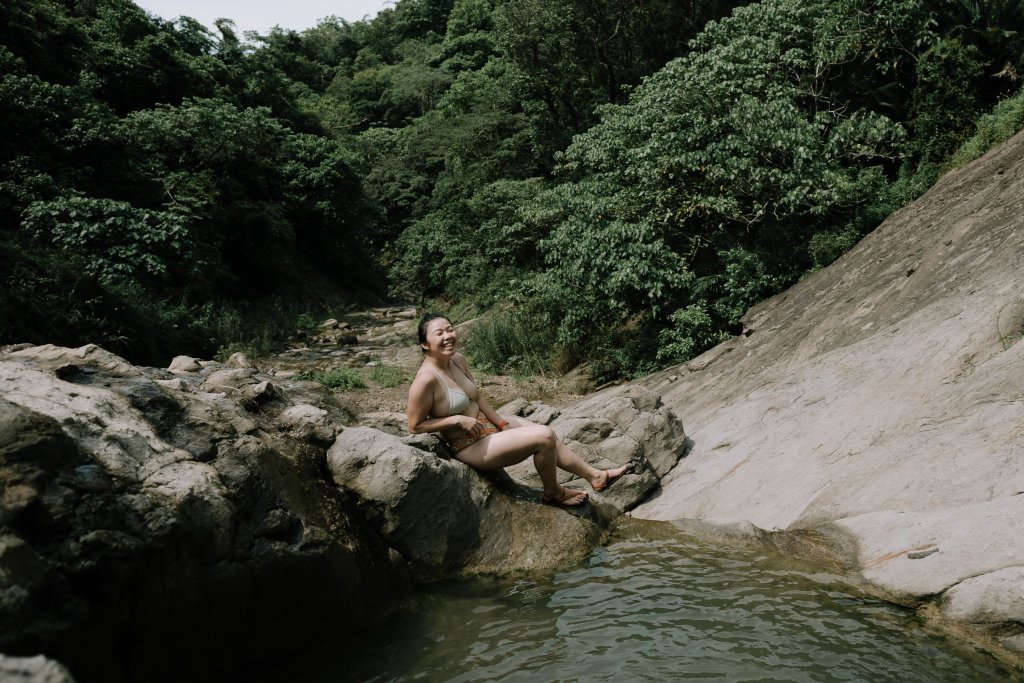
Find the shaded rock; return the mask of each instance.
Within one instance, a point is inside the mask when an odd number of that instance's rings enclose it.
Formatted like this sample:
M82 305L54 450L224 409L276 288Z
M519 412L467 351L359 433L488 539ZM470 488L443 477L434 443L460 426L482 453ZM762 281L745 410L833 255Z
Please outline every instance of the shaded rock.
M0 651L43 652L63 662L79 680L171 680L237 678L269 658L305 649L322 638L384 616L410 587L406 571L368 525L354 502L323 479L324 448L341 412L327 394L277 391L253 370L219 369L205 375L180 375L181 383L156 383L165 372L134 367L98 348L35 347L0 356L0 621ZM215 392L192 390L192 386L250 392L249 400L268 398L254 413ZM295 405L299 396L322 397L322 404ZM54 369L72 365L79 369L60 379ZM253 643L274 642L274 648L254 651Z
M66 668L60 663L40 655L32 657L16 657L0 654L0 680L10 683L74 683L74 679Z
M343 431L327 454L329 467L336 484L355 493L386 541L404 557L415 580L422 581L487 572L504 572L520 570L545 570L582 560L603 540L617 513L613 507L594 501L575 511L539 505L539 492L524 489L501 472L482 474L454 459L448 461L406 444L396 437L364 426Z
M397 436L406 436L408 433L408 423L406 413L390 412L382 412L367 413L360 416L360 425L370 427Z
M277 418L280 425L291 432L294 437L302 440L320 444L326 447L332 443L341 427L330 420L329 414L326 410L307 404L297 404L287 408L280 413Z

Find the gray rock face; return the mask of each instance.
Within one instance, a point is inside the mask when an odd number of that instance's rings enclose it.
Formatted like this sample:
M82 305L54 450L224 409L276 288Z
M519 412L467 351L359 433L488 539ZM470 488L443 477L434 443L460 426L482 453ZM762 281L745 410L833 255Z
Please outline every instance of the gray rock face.
M325 449L348 414L319 384L272 382L252 369L223 369L216 365L178 374L132 366L95 346L72 349L43 346L0 355L0 649L12 655L45 652L66 664L79 680L183 680L193 676L238 678L240 661L256 667L271 651L253 647L254 643L274 642L273 656L308 647L326 633L338 633L386 614L409 588L408 574L363 518L354 501L329 484L321 474ZM168 659L171 651L189 655Z
M403 555L415 580L424 581L489 572L550 569L582 560L606 535L619 511L596 500L575 511L539 505L539 492L523 489L501 472L482 474L462 463L410 445L418 440L408 440L367 427L356 427L341 432L328 454L328 464L335 483L358 496L364 510L389 545Z
M521 416L528 420L550 425L562 441L596 468L605 469L631 464L632 471L598 496L622 510L629 510L646 498L658 485L659 480L684 456L688 443L682 424L674 413L662 404L660 397L643 387L635 385L624 385L596 393L560 411L555 410L544 404L515 401L503 407L499 412ZM542 484L530 460L506 469L512 478L538 488ZM573 483L575 477L559 470L561 481ZM577 480L576 487L587 488L586 484Z
M889 595L912 604L932 599L954 620L988 619L993 615L966 597L968 587L986 585L986 602L1020 603L1020 584L1013 590L1004 573L1024 562L1024 422L1024 291L1021 286L1021 265L1024 261L1024 133L965 168L950 173L917 202L893 215L838 262L746 313L744 334L646 382L683 420L694 443L692 453L670 472L658 497L636 508L634 515L652 519L696 519L725 523L748 522L765 530L819 529L850 540L850 563ZM1000 621L1007 634L1020 629L1008 611ZM956 587L948 599L936 599Z

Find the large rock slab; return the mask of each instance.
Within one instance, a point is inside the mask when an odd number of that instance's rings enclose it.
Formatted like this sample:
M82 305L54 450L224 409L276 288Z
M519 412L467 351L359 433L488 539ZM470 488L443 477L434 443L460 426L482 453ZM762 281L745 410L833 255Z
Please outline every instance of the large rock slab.
M405 439L368 427L356 427L342 431L328 453L328 466L337 485L356 494L366 514L389 545L405 558L413 579L422 582L474 574L547 570L581 561L605 538L619 512L615 508L596 499L575 510L541 505L538 492L522 488L502 472L481 473L460 462L421 448L423 439Z
M826 529L849 536L859 548L850 560L869 578L893 594L911 600L931 600L962 582L1024 564L1019 495L1024 487L1024 342L1024 295L1020 272L1024 259L1024 133L972 164L949 174L917 202L893 215L838 262L746 313L744 333L685 365L657 374L644 383L684 420L694 450L663 480L661 493L632 512L647 519L699 519L723 524L745 522L766 530ZM931 544L940 552L910 560L907 555ZM1002 599L1008 604L1020 601L1020 591L1007 590ZM1019 631L1019 624L1008 618L1000 628ZM992 582L990 591L1005 590L1009 582ZM950 610L948 615L969 620L965 610Z
M254 369L225 369L212 366L185 373L135 367L93 345L74 350L44 345L0 355L0 651L12 656L44 653L64 663L80 681L235 679L264 662L306 649L328 634L339 634L387 614L411 587L404 567L363 518L354 501L323 478L323 457L347 413L326 391L298 384L274 386Z

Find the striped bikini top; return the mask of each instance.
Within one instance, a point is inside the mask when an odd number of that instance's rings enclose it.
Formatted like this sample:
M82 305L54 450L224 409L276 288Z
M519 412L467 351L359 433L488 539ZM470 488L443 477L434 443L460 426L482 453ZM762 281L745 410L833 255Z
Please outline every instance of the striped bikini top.
M470 401L470 397L463 391L459 388L453 388L445 378L444 374L440 372L430 363L425 363L438 378L446 388L448 393L449 407L449 416L463 413L469 405ZM476 388L475 383L458 364L453 362L474 386Z

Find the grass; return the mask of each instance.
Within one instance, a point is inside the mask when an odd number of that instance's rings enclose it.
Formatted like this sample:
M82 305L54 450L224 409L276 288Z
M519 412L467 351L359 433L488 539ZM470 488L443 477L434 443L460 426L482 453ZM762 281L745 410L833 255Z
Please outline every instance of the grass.
M372 367L370 375L370 379L382 388L391 388L403 385L411 382L412 377L410 373L398 367L385 364L379 364Z
M501 311L482 318L473 325L466 339L466 352L472 359L475 366L482 370L498 374L510 372L521 375L543 375L552 369L552 352L555 347L555 338L551 329L535 322L535 318L518 315L513 311Z

